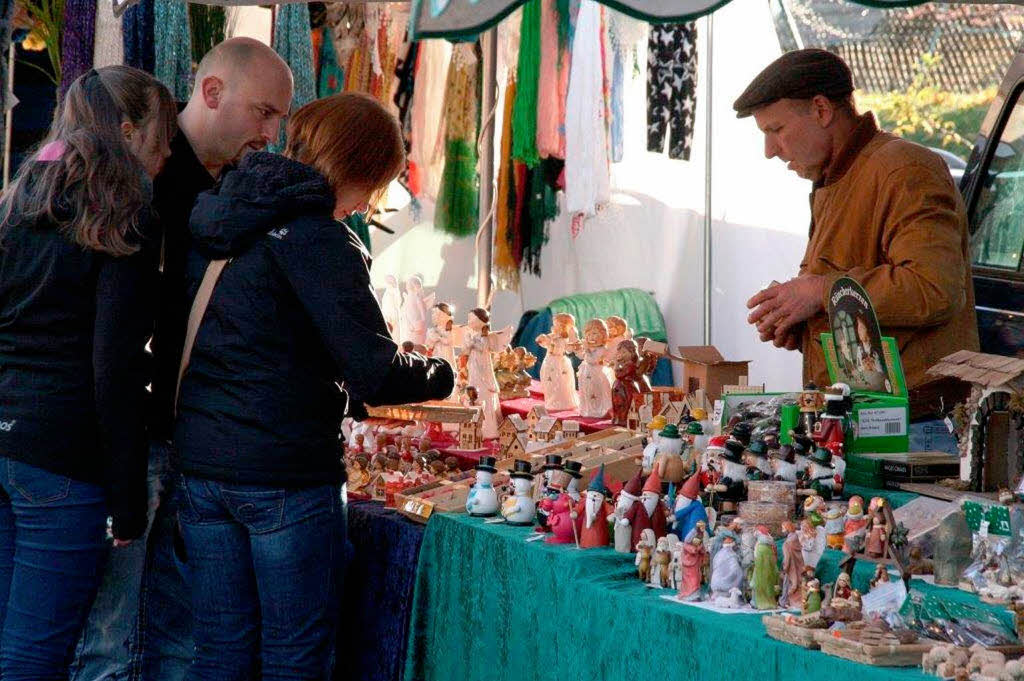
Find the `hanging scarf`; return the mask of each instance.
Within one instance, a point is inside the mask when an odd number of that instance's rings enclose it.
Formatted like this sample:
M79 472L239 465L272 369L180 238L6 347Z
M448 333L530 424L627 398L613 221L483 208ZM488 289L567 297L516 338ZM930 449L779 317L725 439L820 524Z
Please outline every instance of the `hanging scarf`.
M537 110L537 151L541 157L551 157L564 158L565 154L563 129L565 112L565 92L561 88L561 71L560 66L563 60L558 33L559 19L556 6L557 0L539 0L541 7L540 57Z
M154 0L154 24L155 76L167 86L176 101L186 101L190 95L191 83L192 47L187 3L177 0Z
M194 63L198 64L211 49L225 39L226 21L225 7L218 5L208 5L196 3L188 3L188 15L191 28L191 58Z
M558 215L558 205L555 187L564 164L560 159L543 159L536 168L528 169L525 184L527 195L524 202L524 218L520 228L520 253L521 269L536 276L541 274L541 250L548 240L546 223Z
M320 50L317 96L323 98L340 92L344 84L344 74L338 63L334 42L331 38L329 29L324 27L324 34Z
M93 68L124 64L124 40L122 26L122 17L114 17L111 0L97 0L96 23L93 57Z
M437 198L444 162L443 154L445 137L444 133L443 116L445 102L444 93L453 49L451 43L443 40L427 40L420 44L415 73L416 86L413 92L410 159L411 173L415 178L410 183L416 187L416 197L426 197L433 201Z
M123 15L124 59L124 64L152 73L154 72L155 53L154 46L154 0L142 0L137 4L127 8Z
M93 50L96 28L96 0L66 0L64 7L64 29L61 43L61 82L60 93L61 99L73 81L93 67Z
M517 93L513 113L513 157L524 162L531 167L535 166L539 160L537 145L538 87L540 72L541 47L540 42L541 18L541 0L530 0L523 7L519 55L517 73Z
M454 48L446 86L445 103L446 137L446 158L435 215L435 227L442 231L458 236L475 235L479 225L477 158L476 142L478 118L477 100L479 61L475 44L461 43Z
M293 75L293 94L291 111L296 111L315 98L316 91L312 61L312 43L309 12L307 3L296 2L278 5L272 40L274 48L289 66ZM280 151L283 146L283 139L279 139L278 144L274 145L273 151Z
M510 76L506 90L502 121L503 125L500 139L499 166L495 202L494 269L496 287L501 290L518 290L520 283L519 260L512 249L515 241L511 230L513 226L515 202L514 162L511 156L512 128L512 110L515 98L516 82Z

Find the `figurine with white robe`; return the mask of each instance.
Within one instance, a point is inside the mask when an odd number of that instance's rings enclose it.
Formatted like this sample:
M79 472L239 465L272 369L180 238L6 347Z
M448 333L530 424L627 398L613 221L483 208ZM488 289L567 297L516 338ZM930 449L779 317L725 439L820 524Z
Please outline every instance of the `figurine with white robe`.
M463 337L460 343L457 338L455 344L461 348L462 355L466 357L466 365L463 385L473 386L477 389L483 415L482 431L484 439L494 439L498 437L499 422L501 418L499 398L500 392L494 370L493 353L500 351L510 342L512 331L510 327L494 333L489 332L489 314L483 308L475 308L469 312L467 326L459 329Z
M584 326L584 340L574 352L582 361L577 372L580 412L584 418L604 418L608 416L612 406L611 394L612 388L604 369L607 352L606 345L608 338L608 330L605 321L601 319L592 319Z
M426 334L425 346L431 357L439 357L445 359L455 368L456 362L454 353L453 336L452 332L454 307L450 303L441 302L435 304L431 310L431 325ZM455 393L455 389L448 399L452 399Z
M544 397L544 406L549 411L579 410L579 400L576 388L576 381L571 362L567 354L572 352L577 348L578 340L574 317L570 314L558 313L552 316L552 329L550 334L541 334L536 340L539 346L544 347L547 351L541 366L540 376Z
M409 341L416 345L425 346L429 315L428 310L434 305L434 294L424 295L422 281L419 277L414 275L406 281L406 293L401 308L401 316L400 329L401 341Z
M403 301L398 279L393 275L387 275L385 279L385 288L381 300L381 308L385 321L393 340L398 344L404 340L401 336L401 324Z

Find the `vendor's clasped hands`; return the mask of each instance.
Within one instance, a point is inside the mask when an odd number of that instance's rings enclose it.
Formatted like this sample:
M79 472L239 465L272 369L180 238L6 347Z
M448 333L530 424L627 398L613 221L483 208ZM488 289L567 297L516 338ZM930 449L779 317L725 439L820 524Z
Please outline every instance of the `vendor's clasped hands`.
M772 342L777 347L793 350L799 349L801 334L800 325L821 310L826 279L819 275L801 275L784 283L771 286L759 292L747 302L747 307L753 310L748 317L748 322L756 326L761 340L765 342Z

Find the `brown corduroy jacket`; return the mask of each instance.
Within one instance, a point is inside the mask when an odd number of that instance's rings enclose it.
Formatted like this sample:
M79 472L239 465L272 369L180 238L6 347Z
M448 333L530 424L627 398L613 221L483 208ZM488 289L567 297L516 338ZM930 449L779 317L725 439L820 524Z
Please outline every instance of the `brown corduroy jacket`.
M883 333L897 340L910 392L912 415L920 416L938 409L938 395L952 388L945 401L947 410L958 389L924 374L926 370L944 356L961 349L979 350L979 342L971 274L966 213L961 197L942 159L927 149L879 130L871 113L867 113L811 193L812 223L809 242L799 272L826 276L827 283L822 303L827 311L829 289L837 279L846 275L858 281L870 295ZM819 334L829 331L826 311L808 320L803 334L804 380L827 386L829 382Z

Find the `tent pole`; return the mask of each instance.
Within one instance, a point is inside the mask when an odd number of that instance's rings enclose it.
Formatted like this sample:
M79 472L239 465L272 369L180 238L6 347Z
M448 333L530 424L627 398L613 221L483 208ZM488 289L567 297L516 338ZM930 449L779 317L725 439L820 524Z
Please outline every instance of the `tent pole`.
M15 46L12 40L8 48L7 83L2 85L7 88L4 100L6 108L4 115L5 120L4 133L4 140L2 185L5 190L10 182L11 149L13 117L13 102L7 100L7 97L13 98L15 59Z
M477 246L477 277L478 281L477 306L489 308L491 296L491 282L494 227L494 213L492 209L494 189L494 134L493 127L495 118L490 115L496 104L497 50L497 31L492 28L481 35L482 71L481 119L484 127L480 135L480 167L479 214L484 217L476 242Z
M706 128L705 155L705 202L703 234L704 280L704 311L704 345L712 345L712 221L712 143L713 121L713 13L706 14L705 31L707 49L705 74Z

